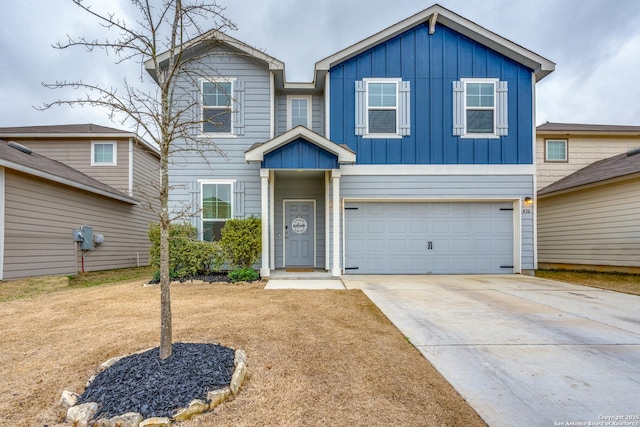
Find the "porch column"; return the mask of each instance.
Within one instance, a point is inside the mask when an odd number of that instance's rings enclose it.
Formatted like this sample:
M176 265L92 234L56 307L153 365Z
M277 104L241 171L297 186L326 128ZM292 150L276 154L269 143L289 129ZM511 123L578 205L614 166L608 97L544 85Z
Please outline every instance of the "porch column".
M333 201L332 205L333 241L332 247L333 251L333 258L331 274L335 277L340 277L342 272L340 258L340 180L341 174L339 169L333 169L331 174L332 186L332 193Z
M262 243L262 253L260 273L261 277L269 277L270 275L269 260L270 262L269 249L270 245L269 238L269 228L270 224L269 217L269 169L260 169L261 187L261 221Z

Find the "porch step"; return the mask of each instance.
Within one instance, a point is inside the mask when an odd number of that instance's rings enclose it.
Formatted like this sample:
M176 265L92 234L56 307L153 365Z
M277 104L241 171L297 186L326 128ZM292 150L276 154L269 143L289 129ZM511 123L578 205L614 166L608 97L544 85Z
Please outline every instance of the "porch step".
M266 284L264 289L268 290L279 289L291 289L314 290L332 289L341 290L346 290L341 280L335 279L275 279L271 278Z

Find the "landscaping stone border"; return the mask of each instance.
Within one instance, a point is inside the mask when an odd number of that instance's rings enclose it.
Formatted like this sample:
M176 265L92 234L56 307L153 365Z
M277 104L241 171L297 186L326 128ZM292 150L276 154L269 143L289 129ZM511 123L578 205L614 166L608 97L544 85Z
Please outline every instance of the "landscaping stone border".
M78 405L76 404L79 397L77 393L65 390L62 394L60 404L67 409L65 423L57 426L90 427L88 426L103 427L166 427L175 422L188 420L194 416L213 409L228 399L230 395L237 396L247 374L247 356L245 351L238 348L235 352L234 362L235 368L229 386L208 392L206 402L196 398L185 408L176 410L172 417L155 417L144 419L140 413L127 413L109 419L103 418L97 420L93 419L98 410L98 403L90 402ZM95 378L97 374L105 370L121 359L129 356L119 356L110 359L100 365L97 373L90 378L86 386L87 388ZM136 353L141 353L148 350L144 350Z

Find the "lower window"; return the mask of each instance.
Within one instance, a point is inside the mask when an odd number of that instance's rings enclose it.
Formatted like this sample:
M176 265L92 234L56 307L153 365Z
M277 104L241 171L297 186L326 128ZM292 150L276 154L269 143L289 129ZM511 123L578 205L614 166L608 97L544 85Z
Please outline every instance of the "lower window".
M233 207L232 204L232 182L201 182L201 221L202 239L206 241L216 241L221 239L221 231L227 220L232 218Z

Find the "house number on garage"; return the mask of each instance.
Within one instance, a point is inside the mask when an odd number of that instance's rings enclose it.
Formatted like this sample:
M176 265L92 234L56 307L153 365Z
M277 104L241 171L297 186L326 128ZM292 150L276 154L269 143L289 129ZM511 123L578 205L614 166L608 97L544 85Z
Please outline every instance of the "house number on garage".
M297 216L293 221L291 225L292 229L295 233L300 234L304 233L307 229L307 222L303 217L299 216Z

